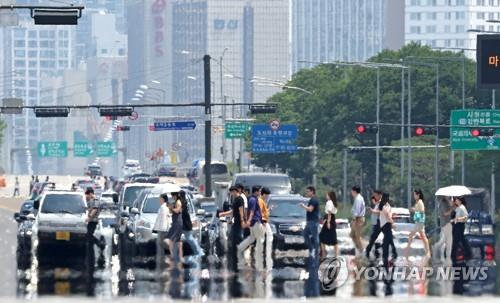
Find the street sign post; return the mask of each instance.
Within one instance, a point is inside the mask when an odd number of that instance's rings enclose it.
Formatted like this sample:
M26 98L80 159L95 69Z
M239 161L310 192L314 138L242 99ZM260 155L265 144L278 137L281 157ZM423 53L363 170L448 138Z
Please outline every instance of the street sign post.
M67 157L68 153L67 141L43 141L38 143L38 148L37 146L38 153L38 157L48 157L63 158Z
M101 157L113 157L116 153L117 151L114 142L110 141L101 141L96 143L96 156Z
M75 141L73 145L73 153L74 157L89 157L91 154L92 156L93 151L92 147L90 143L86 141Z
M225 125L225 138L228 139L235 139L244 138L249 131L251 130L251 126L250 123L246 122L238 121L232 121L230 122L226 122Z
M181 121L163 122L159 122L155 121L153 125L155 131L179 130L193 130L197 127L195 121Z
M252 153L294 153L298 149L295 141L298 135L298 129L296 125L281 125L279 129L273 130L270 125L264 124L257 124L252 126Z
M500 110L453 110L451 116L450 140L452 150L500 150ZM473 136L472 131L476 128L482 129L488 127L495 127L495 132L493 136Z

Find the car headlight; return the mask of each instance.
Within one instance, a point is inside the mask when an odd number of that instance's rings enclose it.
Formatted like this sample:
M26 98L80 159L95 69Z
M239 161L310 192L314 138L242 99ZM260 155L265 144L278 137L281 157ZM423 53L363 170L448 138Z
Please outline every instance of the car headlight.
M32 235L32 231L30 230L28 230L24 233L28 236L31 236Z
M274 224L270 224L272 233L275 234L277 233L276 225Z
M468 229L467 227L465 230L465 234L478 234L480 233L480 229L479 226L475 225L470 225Z
M306 222L302 222L301 224L301 228L304 229L305 229L306 225Z
M482 234L492 235L493 233L493 225L491 224L484 224L486 225L482 225Z

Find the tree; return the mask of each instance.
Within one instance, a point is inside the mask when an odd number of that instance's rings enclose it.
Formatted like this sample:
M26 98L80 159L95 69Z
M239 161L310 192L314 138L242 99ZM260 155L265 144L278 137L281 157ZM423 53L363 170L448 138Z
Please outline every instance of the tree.
M298 146L307 146L312 144L312 133L304 130L318 128L319 159L317 172L319 180L334 188L340 188L342 184L342 161L343 149L350 145L375 145L375 136L368 134L357 136L354 131L354 122L375 122L376 106L376 69L339 66L332 64L322 64L310 69L303 69L294 75L288 85L307 89L312 95L293 90L286 90L271 97L269 101L278 103L279 111L276 116L284 123L296 124L299 128ZM426 62L434 62L439 64L440 114L440 124L448 124L451 111L462 107L462 54L434 51L430 47L410 44L397 51L384 50L368 61L383 63L402 63L411 65L411 82L412 124L435 124L435 92L436 71L435 67L410 64L409 61L423 61L418 59L425 57ZM380 68L381 96L381 122L401 124L401 70L394 68ZM260 166L286 168L293 178L302 179L304 184L312 181L311 155L310 151L300 151L296 154L264 155L254 155L255 163ZM348 155L348 185L363 182L365 189L374 189L375 181L375 153L372 149ZM385 151L381 152L381 187L390 191L392 195L400 196L402 184L406 184L406 180L400 180L398 150L390 152ZM433 149L414 152L414 164L417 168L414 177L414 185L422 186L429 195L433 190L433 161L428 160L434 158ZM465 59L465 90L469 107L484 108L491 106L488 92L477 91L475 87L475 62ZM457 173L450 170L450 150L440 150L440 183L444 185L455 180ZM399 145L401 138L400 126L382 126L379 131L382 145ZM489 153L469 152L466 157L473 163L488 163ZM474 184L489 185L489 175L476 173L472 170L469 175L474 177ZM405 123L407 119L408 91L408 81L405 81L404 110ZM449 135L449 131L439 133L445 144ZM433 138L422 139L424 143L430 145L434 144ZM438 61L449 57L456 57L457 61ZM498 152L490 152L497 156Z

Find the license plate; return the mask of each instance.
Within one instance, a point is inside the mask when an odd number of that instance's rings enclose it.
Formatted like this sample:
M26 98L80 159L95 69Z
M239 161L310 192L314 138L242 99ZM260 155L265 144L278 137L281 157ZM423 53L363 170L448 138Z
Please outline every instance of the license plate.
M285 239L284 239L286 244L303 244L304 242L304 238L302 237L285 237Z
M70 239L70 232L63 231L60 231L56 232L56 240L67 241L71 240Z

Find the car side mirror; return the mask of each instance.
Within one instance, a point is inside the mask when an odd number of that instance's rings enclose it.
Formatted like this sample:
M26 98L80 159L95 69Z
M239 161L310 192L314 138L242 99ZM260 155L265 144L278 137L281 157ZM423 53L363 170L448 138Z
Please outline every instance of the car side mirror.
M196 213L198 216L205 216L205 212L206 213L204 209L198 209Z
M119 197L117 193L115 193L112 195L112 199L115 204L117 204L119 201Z
M31 220L35 220L36 218L34 214L30 214L26 216L26 219Z
M37 210L38 210L40 205L40 201L38 199L34 201L33 204L33 208Z
M134 207L135 208L131 208L130 213L133 215L138 215L140 213L138 209Z
M122 211L121 213L121 217L124 218L129 218L130 216L129 212L127 211Z

